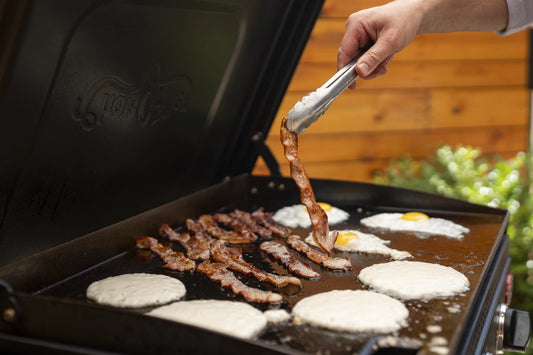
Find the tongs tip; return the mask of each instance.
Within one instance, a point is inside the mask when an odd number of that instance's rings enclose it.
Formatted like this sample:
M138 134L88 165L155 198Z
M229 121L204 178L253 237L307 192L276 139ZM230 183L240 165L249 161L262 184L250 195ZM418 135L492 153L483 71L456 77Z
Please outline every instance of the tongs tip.
M319 88L305 96L295 104L288 114L287 127L289 130L298 134L304 132L311 124L315 122L323 115L330 105L332 101L326 102L323 101L323 89Z
M298 134L302 132L324 114L334 100L348 87L355 81L358 76L355 70L355 66L358 60L370 47L374 43L370 42L366 47L362 49L357 56L353 58L350 62L342 68L334 75L321 87L302 98L288 113L287 127L289 130Z

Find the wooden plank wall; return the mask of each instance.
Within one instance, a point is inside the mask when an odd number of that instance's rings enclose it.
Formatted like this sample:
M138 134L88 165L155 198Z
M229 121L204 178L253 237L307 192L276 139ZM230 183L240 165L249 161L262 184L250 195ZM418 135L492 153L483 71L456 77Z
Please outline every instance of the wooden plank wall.
M408 47L394 57L385 76L369 81L358 79L356 90L346 90L332 105L325 115L300 136L300 156L310 177L363 181L371 181L376 170L383 169L391 159L407 154L415 158L425 158L443 144L479 147L487 155L498 154L506 158L527 149L529 110L529 91L527 87L528 32L524 31L504 38L493 33L468 33L419 35ZM288 89L266 142L280 163L283 175L287 176L289 172L279 139L280 120L300 98L323 84L336 70L336 53L343 35L346 18L354 11L387 2L372 0L347 1L343 0L326 0L325 4ZM253 173L259 175L268 173L263 161L259 159Z

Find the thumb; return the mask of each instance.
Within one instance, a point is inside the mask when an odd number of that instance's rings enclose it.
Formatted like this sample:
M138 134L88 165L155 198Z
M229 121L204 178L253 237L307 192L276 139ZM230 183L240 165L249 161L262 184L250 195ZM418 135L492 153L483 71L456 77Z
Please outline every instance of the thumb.
M363 78L366 78L370 76L382 65L382 67L386 66L389 57L390 59L394 53L390 46L386 46L383 41L378 40L372 47L368 49L366 53L361 56L357 63L356 68L357 73Z

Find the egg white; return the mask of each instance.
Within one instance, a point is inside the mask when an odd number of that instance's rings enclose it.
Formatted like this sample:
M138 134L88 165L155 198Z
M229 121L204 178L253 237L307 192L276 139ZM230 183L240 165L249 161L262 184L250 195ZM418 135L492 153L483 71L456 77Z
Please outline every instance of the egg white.
M402 219L403 213L381 213L362 219L361 222L364 226L375 228L381 228L388 229L392 231L407 231L425 233L435 235L441 235L456 239L462 239L469 229L465 227L445 219L439 218L430 218L426 220L411 221Z
M351 239L345 244L335 244L334 249L341 251L352 252L358 252L372 254L379 254L388 256L395 260L401 260L414 257L407 251L402 251L388 247L387 244L390 244L390 241L382 239L372 234L364 233L357 230L342 230L338 233L352 233L356 234L358 238ZM310 245L317 246L311 234L304 240Z
M290 228L295 228L299 227L304 228L311 228L311 223L307 209L302 203L297 205L287 206L280 209L273 214L273 220L279 224L283 225ZM333 225L338 224L348 219L350 214L336 207L332 206L331 210L326 212L328 219L328 224Z

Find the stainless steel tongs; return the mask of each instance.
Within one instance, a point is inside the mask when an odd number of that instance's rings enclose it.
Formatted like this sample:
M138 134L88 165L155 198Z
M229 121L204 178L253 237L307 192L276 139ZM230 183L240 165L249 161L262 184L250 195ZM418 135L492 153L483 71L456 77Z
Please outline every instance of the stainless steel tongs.
M355 70L355 66L358 60L366 51L371 46L367 46L355 57L346 65L342 68L334 75L321 87L305 96L289 111L288 116L287 127L289 130L298 134L302 132L324 114L334 100L359 77Z

